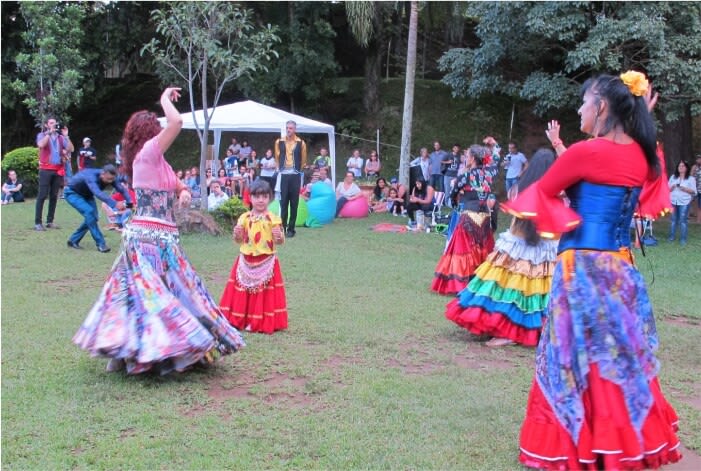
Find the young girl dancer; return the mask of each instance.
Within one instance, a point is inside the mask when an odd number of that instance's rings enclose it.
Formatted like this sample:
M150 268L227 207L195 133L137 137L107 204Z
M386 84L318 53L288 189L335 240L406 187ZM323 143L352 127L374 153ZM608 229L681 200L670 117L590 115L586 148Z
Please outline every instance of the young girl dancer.
M234 242L240 244L240 253L233 265L229 279L220 301L221 308L229 322L237 328L249 331L271 334L275 331L286 329L288 324L285 289L275 246L284 243L285 239L282 229L282 220L267 209L274 193L267 181L258 178L249 187L252 210L243 214L239 219L233 231Z
M138 202L133 217L124 230L121 251L97 301L73 339L76 344L93 355L109 357L108 371L115 371L126 366L127 373L134 374L152 370L164 374L174 371L181 371L198 362L211 362L218 356L233 352L244 345L241 335L225 319L186 257L179 242L179 233L174 219L173 206L177 194L181 206L189 207L191 195L185 184L179 180L163 155L181 131L182 121L173 103L179 98L179 88L166 88L160 100L166 119L166 127L162 129L155 113L140 110L132 115L126 125L122 142L124 163Z
M514 218L509 229L500 235L495 245L495 249L475 271L474 276L468 284L446 308L445 317L477 335L487 334L494 336L486 345L495 347L515 343L535 347L539 338L556 258L557 241L542 239L537 233L533 222ZM519 182L511 188L513 195L524 190L541 177L554 161L554 151L541 149L536 152Z

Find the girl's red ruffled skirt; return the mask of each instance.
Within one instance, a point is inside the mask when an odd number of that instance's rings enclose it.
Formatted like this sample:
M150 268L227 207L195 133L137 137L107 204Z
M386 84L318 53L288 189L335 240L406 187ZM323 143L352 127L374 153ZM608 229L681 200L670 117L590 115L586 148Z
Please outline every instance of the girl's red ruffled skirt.
M520 462L528 467L551 470L633 470L655 468L681 460L680 443L676 435L678 420L676 413L663 396L657 378L650 382L654 402L641 431L642 439L641 443L629 419L620 386L600 377L597 364L591 363L588 378L588 388L582 394L586 414L578 442L574 443L570 436L560 424L535 380L529 396L526 416L520 433Z
M279 262L275 260L272 277L263 287L256 291L250 291L240 285L236 277L239 260L238 256L234 263L227 283L220 301L220 308L229 322L240 330L270 334L276 331L286 329L288 325L288 317L284 284ZM256 256L245 255L246 260L252 264L265 259L268 255Z

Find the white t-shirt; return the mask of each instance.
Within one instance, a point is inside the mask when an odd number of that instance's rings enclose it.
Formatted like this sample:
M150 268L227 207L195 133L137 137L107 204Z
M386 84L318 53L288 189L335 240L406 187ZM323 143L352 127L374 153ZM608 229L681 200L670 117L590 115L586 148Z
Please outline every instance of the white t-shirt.
M507 179L516 178L519 176L522 171L523 167L527 162L527 160L523 153L518 152L515 154L507 154L506 158L509 159L509 164L507 168L506 177Z
M347 190L344 186L344 182L340 182L336 187L336 191L337 197L344 197L348 198L360 193L361 191L359 187L354 182Z
M223 192L220 196L216 196L212 191L208 197L208 210L211 211L215 210L216 208L229 199L228 195Z
M673 175L669 179L669 187L671 191L670 195L671 203L678 206L686 206L692 201L693 197L696 193L696 183L693 177L690 176L683 180ZM693 191L693 193L686 192L676 187L676 184Z
M277 167L275 159L271 156L270 158L264 157L261 160L261 170L260 175L264 177L270 177L274 176Z
M356 179L362 175L363 161L363 157L355 157L351 156L348 160L347 165L348 171L353 172Z

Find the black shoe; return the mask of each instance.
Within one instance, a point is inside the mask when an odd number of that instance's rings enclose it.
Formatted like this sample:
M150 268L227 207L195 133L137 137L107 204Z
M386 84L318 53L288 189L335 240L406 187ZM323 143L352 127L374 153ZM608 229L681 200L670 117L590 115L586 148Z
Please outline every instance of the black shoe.
M46 231L46 228L41 224L37 224L34 226L34 230L37 231Z
M82 249L82 247L77 243L70 240L67 241L67 245L69 248L78 249Z
M100 245L102 246L98 246L97 249L100 253L107 253L111 251L111 248L105 245Z
M296 235L296 231L293 229L288 229L286 232L286 237L288 238L292 238Z

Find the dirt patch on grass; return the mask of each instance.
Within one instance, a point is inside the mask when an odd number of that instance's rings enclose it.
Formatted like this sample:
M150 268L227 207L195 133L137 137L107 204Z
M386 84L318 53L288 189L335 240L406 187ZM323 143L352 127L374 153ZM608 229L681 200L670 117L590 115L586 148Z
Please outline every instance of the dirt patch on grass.
M86 286L90 286L94 283L95 279L93 275L89 273L80 273L53 280L47 280L46 283L51 289L53 291L66 294L74 291L77 289L82 289Z
M533 350L526 348L515 346L492 348L485 346L483 341L488 339L479 337L462 335L452 336L445 337L440 336L434 339L432 344L426 339L409 339L398 345L397 352L394 357L387 359L387 367L401 369L405 374L414 375L428 374L455 365L461 368L480 370L509 369L522 366L527 359L533 359Z

